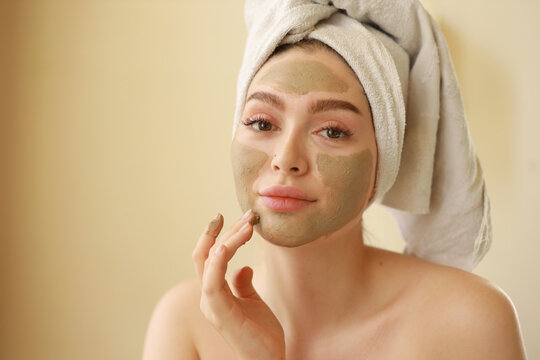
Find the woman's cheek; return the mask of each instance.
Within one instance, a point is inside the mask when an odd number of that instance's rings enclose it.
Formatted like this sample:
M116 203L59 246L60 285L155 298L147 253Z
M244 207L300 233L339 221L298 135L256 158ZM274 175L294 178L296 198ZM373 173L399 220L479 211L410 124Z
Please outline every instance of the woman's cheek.
M255 202L255 194L252 189L254 183L258 175L259 171L264 165L268 159L268 155L264 152L242 144L237 141L233 141L231 148L231 160L233 169L233 173L237 196L241 209L244 212L253 207Z
M373 157L370 151L367 149L359 153L348 156L333 156L321 153L317 157L317 164L323 183L332 195L328 197L329 207L334 209L336 215L332 218L336 221L348 221L358 214L367 201L373 166Z

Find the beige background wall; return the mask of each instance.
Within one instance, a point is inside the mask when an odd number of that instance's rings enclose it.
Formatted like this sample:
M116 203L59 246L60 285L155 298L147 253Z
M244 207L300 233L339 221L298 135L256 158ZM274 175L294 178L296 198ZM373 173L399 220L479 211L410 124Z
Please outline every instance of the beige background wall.
M218 211L224 214L227 227L240 213L235 197L229 159L229 146L237 75L245 39L241 1L94 0L90 1L45 0L0 1L0 204L0 280L0 359L139 359L146 328L154 303L171 285L194 276L189 253L206 224ZM433 0L426 2L446 34L463 89L472 135L484 168L493 208L494 245L476 272L501 286L512 298L518 310L530 359L540 358L540 316L539 245L540 183L540 71L539 24L540 1L471 0L467 1ZM366 217L373 244L399 250L402 246L395 226L383 211L373 208ZM241 251L234 264L256 264L259 255L258 238Z

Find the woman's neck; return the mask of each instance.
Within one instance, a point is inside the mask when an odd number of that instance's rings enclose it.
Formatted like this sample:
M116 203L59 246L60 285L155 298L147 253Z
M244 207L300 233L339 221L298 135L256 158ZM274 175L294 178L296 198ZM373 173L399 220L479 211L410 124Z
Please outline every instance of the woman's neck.
M263 298L269 305L284 327L300 333L304 333L318 329L323 329L325 324L332 324L343 321L351 314L351 310L360 308L367 297L361 295L368 293L366 248L363 244L361 221L352 221L337 232L308 244L293 248L281 247L265 242L265 262L255 280Z

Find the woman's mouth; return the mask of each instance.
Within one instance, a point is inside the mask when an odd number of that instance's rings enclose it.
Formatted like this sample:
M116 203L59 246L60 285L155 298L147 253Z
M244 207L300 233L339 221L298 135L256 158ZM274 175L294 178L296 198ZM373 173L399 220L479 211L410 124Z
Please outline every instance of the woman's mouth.
M261 196L262 203L266 206L272 210L282 212L292 212L300 209L314 202L314 201L303 200L289 197L271 196Z
M290 186L274 185L263 190L260 194L263 204L274 211L286 212L290 212L298 210L316 201L316 200L312 198L302 190L298 188Z

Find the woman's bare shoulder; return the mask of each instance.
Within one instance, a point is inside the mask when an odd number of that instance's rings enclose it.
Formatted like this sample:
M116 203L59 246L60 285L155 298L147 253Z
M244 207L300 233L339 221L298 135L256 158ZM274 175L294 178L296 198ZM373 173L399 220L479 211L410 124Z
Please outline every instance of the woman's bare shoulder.
M165 303L170 302L175 305L175 308L179 310L183 307L192 308L194 305L197 309L199 308L200 294L200 287L199 282L195 279L182 282L175 285L166 292L159 301Z
M525 359L524 351L516 312L511 300L500 288L488 280L472 273L455 268L431 263L409 256L397 254L389 256L400 256L395 271L399 271L410 279L411 298L417 311L412 312L416 318L414 322L418 334L422 334L426 346L432 346L437 359L457 359L461 358L490 359Z
M198 282L194 280L177 284L167 291L160 299L154 309L148 328L146 336L143 355L143 359L168 359L177 357L181 355L184 359L198 359L197 351L195 347L192 328L200 319L199 303L200 297L200 290Z

